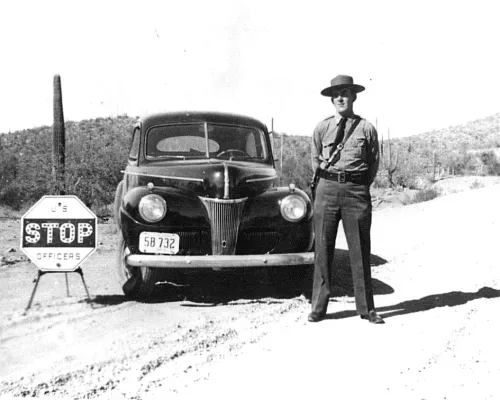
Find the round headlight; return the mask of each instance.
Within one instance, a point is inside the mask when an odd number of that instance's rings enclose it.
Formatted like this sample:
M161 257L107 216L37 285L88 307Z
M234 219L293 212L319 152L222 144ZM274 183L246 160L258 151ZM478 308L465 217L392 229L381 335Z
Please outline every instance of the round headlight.
M139 213L143 219L149 222L157 222L162 219L165 215L167 211L167 205L165 200L161 196L154 194L148 194L141 199L139 203Z
M297 195L289 195L283 199L281 203L281 213L284 218L288 221L293 222L297 222L301 220L305 216L307 212L307 205L305 200L301 197Z

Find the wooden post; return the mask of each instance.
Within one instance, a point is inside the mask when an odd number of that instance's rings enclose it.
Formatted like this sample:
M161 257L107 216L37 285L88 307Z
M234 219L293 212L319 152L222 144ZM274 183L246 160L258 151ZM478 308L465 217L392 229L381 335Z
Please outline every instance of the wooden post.
M54 78L53 114L54 121L53 126L52 160L52 174L54 185L54 195L65 195L65 131L62 100L61 80L59 75L55 75Z

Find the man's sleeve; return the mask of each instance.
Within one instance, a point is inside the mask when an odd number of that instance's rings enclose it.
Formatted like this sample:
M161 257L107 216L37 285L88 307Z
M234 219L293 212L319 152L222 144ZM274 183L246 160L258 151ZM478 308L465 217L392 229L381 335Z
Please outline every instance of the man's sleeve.
M318 123L313 133L311 144L311 159L313 171L315 171L320 164L322 160L320 159L321 151L321 146L320 127Z
M369 141L368 155L368 184L371 185L375 179L378 171L380 159L379 149L378 134L374 126L369 123L367 125L367 137Z

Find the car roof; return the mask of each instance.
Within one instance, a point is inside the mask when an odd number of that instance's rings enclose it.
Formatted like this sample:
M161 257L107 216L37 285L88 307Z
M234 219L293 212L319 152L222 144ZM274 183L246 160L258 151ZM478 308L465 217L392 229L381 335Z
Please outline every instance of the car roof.
M138 122L147 130L149 127L163 124L178 123L205 122L212 123L241 125L259 128L267 133L267 126L255 118L243 115L223 112L203 111L180 111L178 112L166 112L153 114L140 118Z

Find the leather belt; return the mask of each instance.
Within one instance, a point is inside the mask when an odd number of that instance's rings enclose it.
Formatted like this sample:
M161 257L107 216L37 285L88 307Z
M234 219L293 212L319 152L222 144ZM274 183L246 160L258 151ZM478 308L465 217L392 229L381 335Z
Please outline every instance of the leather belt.
M344 171L332 172L322 169L318 172L319 177L328 180L335 181L341 183L350 182L358 184L366 184L366 171L354 172Z

